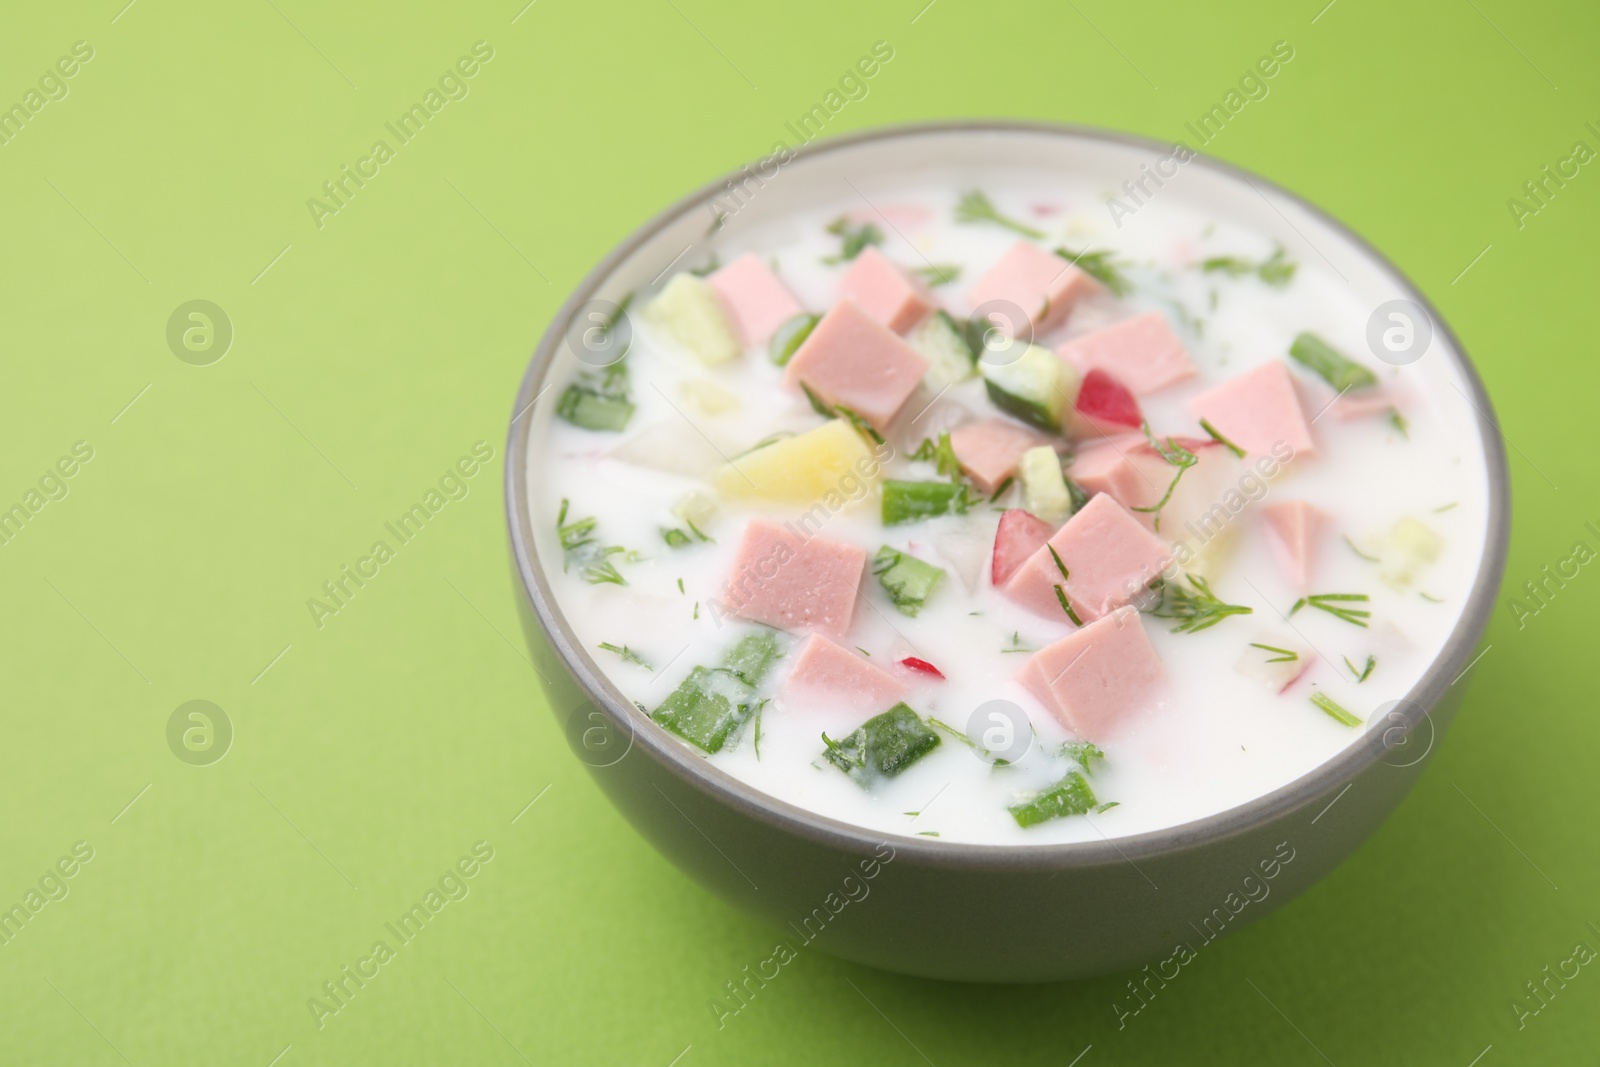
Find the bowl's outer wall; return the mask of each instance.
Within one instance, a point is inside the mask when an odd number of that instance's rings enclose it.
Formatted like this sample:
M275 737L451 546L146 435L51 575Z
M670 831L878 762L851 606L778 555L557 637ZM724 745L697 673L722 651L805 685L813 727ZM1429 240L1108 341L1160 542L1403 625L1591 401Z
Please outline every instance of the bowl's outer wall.
M775 925L774 942L802 952L811 947L865 964L922 977L981 982L1038 982L1087 977L1150 965L1139 980L1158 984L1212 941L1268 914L1329 873L1387 818L1417 779L1427 758L1407 767L1377 762L1342 788L1308 799L1302 807L1240 833L1149 857L1101 866L1028 869L1005 865L931 863L896 849L888 837L876 851L839 849L781 829L684 778L625 737L605 736L601 747L626 751L616 762L601 767L583 741L584 730L611 730L608 717L588 718L597 708L542 631L525 592L516 599L527 644L547 682L550 706L579 758L614 805L648 841L694 880L729 903ZM1462 695L1463 681L1430 710L1430 747L1447 729Z

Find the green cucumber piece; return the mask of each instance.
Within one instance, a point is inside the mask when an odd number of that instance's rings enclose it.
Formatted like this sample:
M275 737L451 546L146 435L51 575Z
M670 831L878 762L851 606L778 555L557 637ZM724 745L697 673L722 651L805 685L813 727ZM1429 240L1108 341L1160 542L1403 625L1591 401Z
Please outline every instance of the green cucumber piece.
M1054 352L1041 346L1028 344L1015 359L1003 364L980 361L979 366L990 400L1001 410L1034 427L1053 433L1060 432L1064 412L1076 393L1077 379Z
M940 745L941 738L904 702L864 722L854 733L837 742L823 735L826 746L822 756L864 788L870 788L878 779L896 776Z
M905 615L915 617L944 576L944 570L887 546L882 546L873 559L873 571L892 603Z
M941 309L926 319L907 337L911 344L929 363L928 376L940 386L950 385L972 378L977 371L977 354L970 346L963 330L947 312Z
M1040 519L1058 525L1066 520L1075 510L1062 468L1061 459L1050 446L1041 446L1025 451L1019 463L1016 474L1022 490L1023 508Z

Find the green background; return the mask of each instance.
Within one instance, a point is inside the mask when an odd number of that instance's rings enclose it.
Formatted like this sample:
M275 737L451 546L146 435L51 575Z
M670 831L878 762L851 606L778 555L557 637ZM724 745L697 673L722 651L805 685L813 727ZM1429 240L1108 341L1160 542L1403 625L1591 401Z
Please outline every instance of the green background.
M1600 178L1590 164L1519 230L1505 201L1600 123L1594 4L1238 2L1148 8L1099 0L1013 5L952 0L769 6L704 0L356 5L98 0L13 7L0 40L0 102L19 99L78 39L96 54L0 153L5 388L0 391L0 505L10 506L80 439L95 455L0 553L5 696L0 765L0 904L10 907L78 840L95 856L0 952L0 1062L89 1064L598 1063L1071 1063L1210 1063L1591 1063L1600 1037L1600 975L1587 966L1520 1028L1510 1001L1583 941L1600 948L1594 778L1594 564L1519 626L1506 596L1598 526L1592 283ZM760 156L880 38L896 55L828 133L916 119L992 115L1067 120L1175 139L1279 39L1296 57L1207 149L1307 195L1375 242L1436 301L1481 367L1509 440L1517 527L1506 583L1466 707L1418 789L1367 846L1305 898L1210 949L1120 1031L1121 978L1027 988L979 988L900 978L807 952L721 1030L706 1005L728 979L769 954L777 935L696 889L629 830L571 757L520 646L502 535L501 444L517 379L551 312L596 259L662 206L715 175ZM304 604L481 439L495 460L321 630ZM469 887L319 1030L306 1002L481 839L495 850ZM480 39L495 55L427 128L319 230L305 204ZM225 760L199 768L175 759L164 732L175 707L195 698L221 705L237 732ZM201 368L176 359L164 336L173 309L194 298L220 304L236 332L226 358Z

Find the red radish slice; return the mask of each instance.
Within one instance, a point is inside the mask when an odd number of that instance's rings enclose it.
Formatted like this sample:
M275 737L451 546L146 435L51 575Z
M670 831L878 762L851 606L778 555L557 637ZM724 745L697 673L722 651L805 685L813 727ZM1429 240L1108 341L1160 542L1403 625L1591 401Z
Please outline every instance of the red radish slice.
M907 656L898 661L900 666L944 680L945 677L940 670L927 661L917 657Z
M990 578L995 586L1003 586L1030 556L1042 547L1056 529L1052 525L1022 509L1008 509L1002 514L996 534Z
M1307 675L1312 665L1308 660L1305 664L1279 691L1279 695L1285 694Z
M1110 374L1098 368L1092 368L1083 377L1075 404L1078 413L1101 427L1114 427L1137 429L1144 420L1136 399L1129 389Z

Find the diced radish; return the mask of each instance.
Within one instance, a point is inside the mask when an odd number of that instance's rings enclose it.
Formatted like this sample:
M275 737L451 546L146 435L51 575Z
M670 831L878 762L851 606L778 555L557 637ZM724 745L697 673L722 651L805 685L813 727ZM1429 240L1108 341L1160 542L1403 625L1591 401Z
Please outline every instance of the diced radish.
M1279 695L1285 694L1308 673L1312 665L1308 657L1301 668L1279 691Z
M1135 395L1112 375L1098 368L1091 368L1083 377L1075 404L1077 412L1098 427L1108 432L1138 428L1144 420Z
M1052 525L1022 509L1008 509L1002 514L996 533L990 578L995 586L1003 586L1026 560L1042 547L1056 530Z
M943 680L945 677L941 671L926 660L917 657L907 656L898 661L900 666Z

